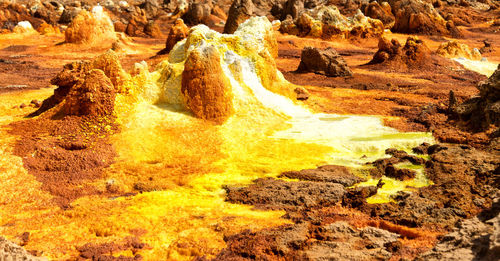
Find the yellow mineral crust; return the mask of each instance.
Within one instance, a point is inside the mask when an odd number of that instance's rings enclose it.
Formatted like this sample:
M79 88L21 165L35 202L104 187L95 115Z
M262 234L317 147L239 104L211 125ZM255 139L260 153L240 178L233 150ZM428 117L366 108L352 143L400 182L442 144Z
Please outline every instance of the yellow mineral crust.
M284 211L257 211L248 206L225 202L224 184L249 184L256 178L277 176L284 171L305 169L328 163L354 166L384 156L384 150L389 147L407 149L424 141L432 142L431 134L424 133L400 133L383 125L381 118L366 116L315 114L289 98L295 87L284 79L274 63L276 44L271 24L265 17L254 17L243 23L233 35L220 34L203 25L192 27L186 40L178 42L170 53L168 60L161 62L151 73L146 63L137 63L134 76L126 74L108 75L117 90L114 111L120 131L109 138L117 154L114 163L106 169L102 179L94 180L91 185L104 192L111 183L118 197L84 196L71 203L71 208L62 210L51 201L51 195L40 189L40 184L24 170L21 158L12 156L11 147L16 138L7 135L4 128L0 129L1 177L10 184L0 187L0 233L15 242L23 232L30 232L30 239L25 248L39 251L48 258L58 260L75 259L79 254L77 249L87 243L102 243L119 242L141 230L139 239L148 245L134 254L129 249L112 255L130 256L140 254L146 260L191 260L197 256L213 257L225 246L224 237L249 229L257 230L290 222L282 218ZM206 77L208 68L190 65L189 57L208 56L221 78L214 83L211 78L198 79L198 88L221 88L198 91L219 96L203 102L201 107L223 105L224 121L212 123L198 116L183 92L183 81L192 82L185 77ZM50 91L27 92L28 98L9 94L0 94L5 110L0 110L0 121L2 125L21 120L25 113L11 107L33 97L50 96ZM187 66L193 73L184 73Z

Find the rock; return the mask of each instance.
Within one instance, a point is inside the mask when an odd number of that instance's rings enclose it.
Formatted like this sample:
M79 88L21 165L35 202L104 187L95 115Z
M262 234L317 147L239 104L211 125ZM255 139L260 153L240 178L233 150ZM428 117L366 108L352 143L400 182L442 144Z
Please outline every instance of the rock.
M294 34L302 37L306 36L325 39L340 38L352 39L373 37L380 36L384 30L384 24L379 20L366 17L359 9L353 17L346 17L342 15L336 6L332 5L328 6L320 5L313 9L308 9L301 14L295 21L291 15L284 21L280 28L281 33ZM291 26L291 21L292 19L295 26Z
M82 9L73 7L66 7L60 17L58 22L62 24L67 24L71 23L74 18L82 11Z
M195 25L199 24L204 23L210 18L212 7L213 6L211 1L209 0L202 0L195 2L191 2L187 11L182 17L182 18L186 24L191 25Z
M301 87L298 87L294 89L294 91L297 95L296 99L299 100L307 100L309 97L309 93L305 88Z
M451 21L446 21L432 5L421 0L390 0L387 2L391 5L395 18L395 23L391 31L402 33L413 34L442 35L448 35L456 38L461 37L461 34Z
M158 0L146 0L140 5L138 6L145 11L146 16L148 19L152 19L156 17L158 13L160 7L157 1Z
M170 52L177 42L181 41L187 37L189 32L189 28L186 26L181 18L180 18L176 20L174 24L171 28L168 35L166 42L166 48L159 52L159 54L166 54Z
M443 236L434 248L416 258L417 261L430 260L479 260L492 261L497 260L500 255L500 203L497 198L488 214L495 216L487 221L481 216L466 220L459 221L453 231Z
M128 26L124 24L124 23L120 21L116 21L115 23L114 21L114 26L115 32L125 32L127 27Z
M304 11L304 0L287 0L284 5L283 7L282 14L281 13L282 20L286 18L289 14L293 19L297 19Z
M163 35L159 26L155 21L149 21L144 28L144 33L149 36L153 38L161 38Z
M36 257L30 254L23 248L9 241L3 237L0 237L0 260L18 260L33 261L37 261L48 260L48 259L40 257Z
M97 44L111 42L117 39L115 33L113 24L108 15L104 12L100 6L97 6L92 9L92 12L82 11L76 16L68 27L65 32L65 40L67 43L88 44Z
M338 183L344 186L348 187L352 186L357 183L361 182L366 180L352 174L347 168L343 166L331 165L324 165L326 166L321 166L316 169L307 169L299 171L290 171L282 173L279 177L285 177L293 179L298 179L307 181L324 182Z
M487 40L484 40L483 42L484 46L479 49L479 51L481 54L493 52L494 50L492 46L491 47L491 42Z
M144 36L144 28L147 26L148 22L145 11L144 10L139 8L140 7L136 7L132 14L128 24L125 30L126 34L130 36Z
M252 0L234 0L230 7L227 20L224 29L224 33L230 34L235 32L239 25L240 24L249 18L253 15L254 6Z
M182 83L181 92L186 102L188 108L193 112L196 117L212 121L220 125L231 116L233 111L232 100L232 90L229 80L223 72L220 63L220 55L217 49L211 45L205 48L193 50L186 59L184 70L182 74Z
M385 29L389 29L393 27L395 23L395 18L393 14L392 13L390 5L386 2L382 2L380 5L378 1L372 1L367 5L362 8L364 14L369 17L371 18L380 20L384 25Z
M254 181L255 183L247 187L227 186L225 188L227 195L227 201L237 203L250 204L263 209L283 209L308 208L319 206L325 207L330 205L334 205L341 200L345 192L344 186L337 183L330 183L307 181L290 182L271 178L261 178Z
M104 73L102 70L94 69L88 72L84 77L82 82L77 83L69 92L63 107L63 111L65 115L86 116L100 117L112 115L114 108L115 95L115 90L111 81Z
M466 44L461 44L458 42L453 40L448 42L447 42L440 45L436 51L437 54L447 58L460 58L460 57L469 59L474 60L481 60L481 54L478 49L475 48L471 50Z
M302 50L301 57L301 61L297 70L297 72L311 72L320 73L332 77L341 77L352 76L352 72L347 65L344 60L333 48L329 48L322 50L315 48L310 47L306 47Z
M454 113L458 115L459 119L467 123L473 130L483 130L488 129L490 125L494 125L498 128L500 125L500 64L496 71L492 74L488 80L479 84L477 88L479 89L479 97L472 97L454 108Z
M95 58L94 60L82 62L84 61L70 63L65 65L63 70L51 80L51 84L59 87L54 90L53 95L43 101L39 109L29 116L37 116L61 104L64 100L71 99L75 100L79 98L68 98L72 89L77 85L82 85L82 84L90 71L95 70L102 71L105 75L109 79L114 90L112 93L124 92L124 82L128 80L130 76L123 70L116 54L112 51L108 51L108 52ZM93 73L93 79L100 79L98 73ZM85 90L86 86L81 86L82 90ZM102 80L103 82L107 82L106 80Z
M369 64L382 64L386 67L397 69L409 69L413 68L418 69L425 69L428 64L432 62L431 57L431 52L424 42L415 37L410 36L403 47L398 41L394 39L390 41L383 37L379 39L378 50L373 57Z
M36 32L30 22L26 21L21 21L14 27L13 32L16 33L20 34L27 33L31 33Z

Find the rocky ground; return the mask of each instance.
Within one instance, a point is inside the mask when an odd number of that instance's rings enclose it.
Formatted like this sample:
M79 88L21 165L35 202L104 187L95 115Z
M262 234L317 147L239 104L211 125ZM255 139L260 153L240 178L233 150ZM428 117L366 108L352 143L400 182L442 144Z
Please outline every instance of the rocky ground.
M485 59L494 64L500 63L500 4L496 1L454 0L324 1L305 0L271 1L244 0L226 1L4 1L0 2L0 93L22 93L32 89L55 88L54 95L45 100L28 100L10 109L29 118L9 124L9 134L17 138L12 154L21 157L25 168L53 198L53 203L62 210L71 209L74 202L84 196L120 197L125 195L110 182L103 191L94 184L113 163L116 155L109 137L119 130L112 113L116 95L127 91L120 88L128 72L138 73L134 63L144 60L152 68L168 56L175 43L187 37L190 26L202 23L217 31L231 33L250 16L265 16L275 24L277 43L276 66L287 80L300 86L295 91L300 102L317 112L384 116L385 125L404 131L431 131L438 144L423 144L413 149L413 155L390 147L386 151L387 157L368 164L371 176L377 178L385 176L404 181L415 177L415 172L395 166L400 163L410 163L423 168L432 185L392 195L390 203L370 204L366 199L376 194L383 182L374 186L358 187L353 185L366 180L349 168L333 165L285 172L276 178L258 178L251 185L227 184L224 188L227 202L250 205L256 209L284 211L289 224L260 230L249 230L224 237L226 247L214 254L194 253L198 260L494 260L500 255L499 189L500 185L500 67L486 70L471 70L451 58ZM141 242L139 235L115 244L88 244L76 246L81 260L124 260L141 259L140 249L151 247ZM207 82L200 82L190 76L213 67L214 61L209 56L206 63L198 63L195 56L188 64L182 82L183 90L193 97L190 103L195 107L201 94L193 86L210 84L223 88L228 80L217 77L217 68ZM21 247L0 237L0 259L38 260L44 254L31 249L32 257ZM229 107L220 112L209 106L195 115L216 123L224 121L231 112ZM92 7L99 3L109 17L92 18ZM228 97L217 97L216 103L226 105ZM132 193L136 194L149 189L138 185ZM133 252L130 256L112 255L125 250ZM28 20L33 28L18 25Z

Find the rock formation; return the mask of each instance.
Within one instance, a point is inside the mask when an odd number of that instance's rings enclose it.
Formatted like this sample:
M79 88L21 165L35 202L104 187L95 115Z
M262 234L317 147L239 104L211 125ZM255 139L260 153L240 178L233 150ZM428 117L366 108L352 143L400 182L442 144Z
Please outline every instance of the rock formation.
M159 54L166 54L170 52L176 43L186 38L188 34L189 30L190 29L186 26L181 18L178 18L173 25L170 30L166 41L166 48L159 52Z
M84 77L84 78L71 88L66 98L62 111L64 115L87 116L92 116L97 117L104 116L108 116L113 113L115 97L116 93L114 87L109 78L105 75L103 71L98 69L91 69Z
M379 4L379 2L375 1L373 1L363 7L362 6L363 13L367 16L371 18L381 20L384 25L385 28L389 29L393 27L395 23L395 18L393 14L392 15L391 7L387 2L383 2Z
M195 25L199 24L204 23L209 19L212 12L213 5L211 1L209 0L200 0L198 1L193 1L189 3L189 6L186 13L182 16L182 18L186 24L191 25Z
M345 61L333 48L329 48L322 50L315 48L310 47L306 47L302 50L301 57L301 61L297 70L297 72L312 72L324 74L324 75L334 77L339 77L352 76L352 72L347 65Z
M378 51L374 54L373 58L368 64L384 64L387 66L395 68L414 67L421 67L429 61L431 54L431 52L424 42L415 37L408 37L405 45L403 46L396 40L394 39L390 41L383 37L379 39L378 47Z
M448 41L450 42L443 43L440 45L436 51L437 54L447 58L465 58L473 60L479 60L482 58L480 53L478 49L475 48L471 50L466 44L462 44L456 41Z
M479 260L492 261L497 260L500 255L500 194L495 200L491 209L479 216L471 219L459 221L453 231L445 235L433 249L419 256L416 260L420 261L449 260Z
M11 242L0 236L0 260L11 260L16 261L14 260L35 261L44 261L49 259L38 257L33 256L20 246L17 245Z
M296 35L303 37L305 36L326 39L335 38L364 38L378 36L382 34L384 30L384 24L379 20L370 18L365 16L359 11L352 17L346 17L342 15L336 6L319 6L313 9L305 11L296 20L290 15L281 23L280 31L284 33Z
M388 0L395 17L395 23L391 31L410 34L446 35L460 38L461 34L452 21L445 21L443 17L439 13L431 4L420 0Z
M76 16L68 27L65 32L65 40L67 43L88 44L97 44L107 42L113 42L116 38L113 24L108 15L104 12L100 6L97 6L92 9L92 12L82 11Z
M202 49L197 49L191 52L185 61L184 70L182 74L182 84L181 91L185 100L187 107L193 112L196 117L212 121L219 124L224 122L233 112L232 99L232 91L229 79L225 76L220 64L220 54L215 47L209 46Z
M224 33L234 33L240 24L252 16L253 12L254 6L251 0L234 0L229 10L228 17L224 29Z
M129 77L122 68L117 56L112 50L95 58L94 60L86 62L75 62L65 65L63 70L55 77L51 80L51 84L58 86L54 91L55 94L44 100L41 106L32 116L39 115L55 107L60 108L60 115L79 115L77 116L90 115L103 116L112 114L114 101L116 93L123 92L123 88L124 83Z
M479 96L471 98L463 103L452 108L453 112L458 115L459 119L466 122L471 127L476 130L481 130L488 129L490 125L494 125L498 128L500 125L500 64L497 69L487 81L478 85L479 92Z

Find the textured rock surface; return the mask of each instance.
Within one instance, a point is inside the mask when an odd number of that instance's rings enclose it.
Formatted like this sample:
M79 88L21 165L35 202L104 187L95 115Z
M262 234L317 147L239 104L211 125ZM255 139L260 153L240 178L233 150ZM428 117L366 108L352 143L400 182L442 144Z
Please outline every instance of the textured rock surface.
M224 33L234 33L240 24L252 16L254 11L254 6L252 0L234 0L229 10L228 17L224 29Z
M338 183L322 182L307 181L289 182L277 179L268 178L255 179L255 183L247 187L228 186L225 188L227 193L227 200L236 203L250 204L262 209L284 209L307 208L318 206L324 206L333 205L341 200L345 192L344 186Z
M422 261L425 260L479 260L492 261L497 260L500 255L500 197L497 197L493 204L492 209L481 215L471 219L459 221L457 225L452 232L442 237L439 243L430 251L419 256L416 260Z
M182 86L181 91L188 107L197 117L218 123L222 123L233 113L232 100L232 92L229 80L223 72L220 63L220 54L216 48L209 46L202 49L196 49L190 53L186 60L184 70L182 74Z
M20 246L17 245L11 242L0 236L0 260L11 261L9 260L15 261L19 260L28 261L44 261L49 259L38 257L33 256Z
M445 21L443 17L439 13L431 4L420 0L389 0L390 5L395 17L395 23L392 29L395 32L415 34L443 35L447 35L455 37L459 37L462 35L451 21Z
M336 38L365 38L382 35L384 29L384 25L380 20L369 18L359 11L352 17L347 17L341 14L339 10L336 6L326 6L322 5L313 9L303 12L299 17L295 19L289 14L280 27L281 32L289 34L297 35L302 37L306 36L325 39Z
M94 8L93 12L81 11L72 21L65 32L65 41L69 43L76 43L80 44L84 43L91 44L95 44L116 41L116 34L115 36L114 26L109 17L101 8Z
M380 20L383 23L385 28L389 29L393 27L395 23L395 18L392 12L390 5L386 2L384 2L380 3L376 1L372 1L367 5L364 6L362 10L365 15L371 18Z
M458 114L459 118L467 123L471 128L478 130L488 129L490 125L494 125L498 128L500 125L500 65L492 76L486 81L478 85L479 93L479 97L473 97L461 104L453 108L454 113Z
M333 48L329 48L322 50L315 48L310 47L306 47L302 50L301 57L301 61L297 70L297 72L312 72L324 74L324 75L334 77L339 77L352 76L352 72L347 65L345 61Z
M347 168L343 166L329 165L324 165L326 166L321 166L315 169L308 169L297 171L290 171L282 173L279 177L284 177L309 181L338 183L347 186L351 186L357 183L364 181L363 179L359 177L352 174Z
M166 42L166 47L160 52L163 54L170 52L176 43L186 38L188 34L189 30L189 28L184 24L183 20L179 18L180 19L177 19L172 27L169 32Z
M462 44L456 41L448 41L450 42L443 43L440 45L436 51L436 53L444 57L449 58L465 58L473 60L480 60L481 58L481 54L478 49L474 48L474 49L469 48L466 44Z

